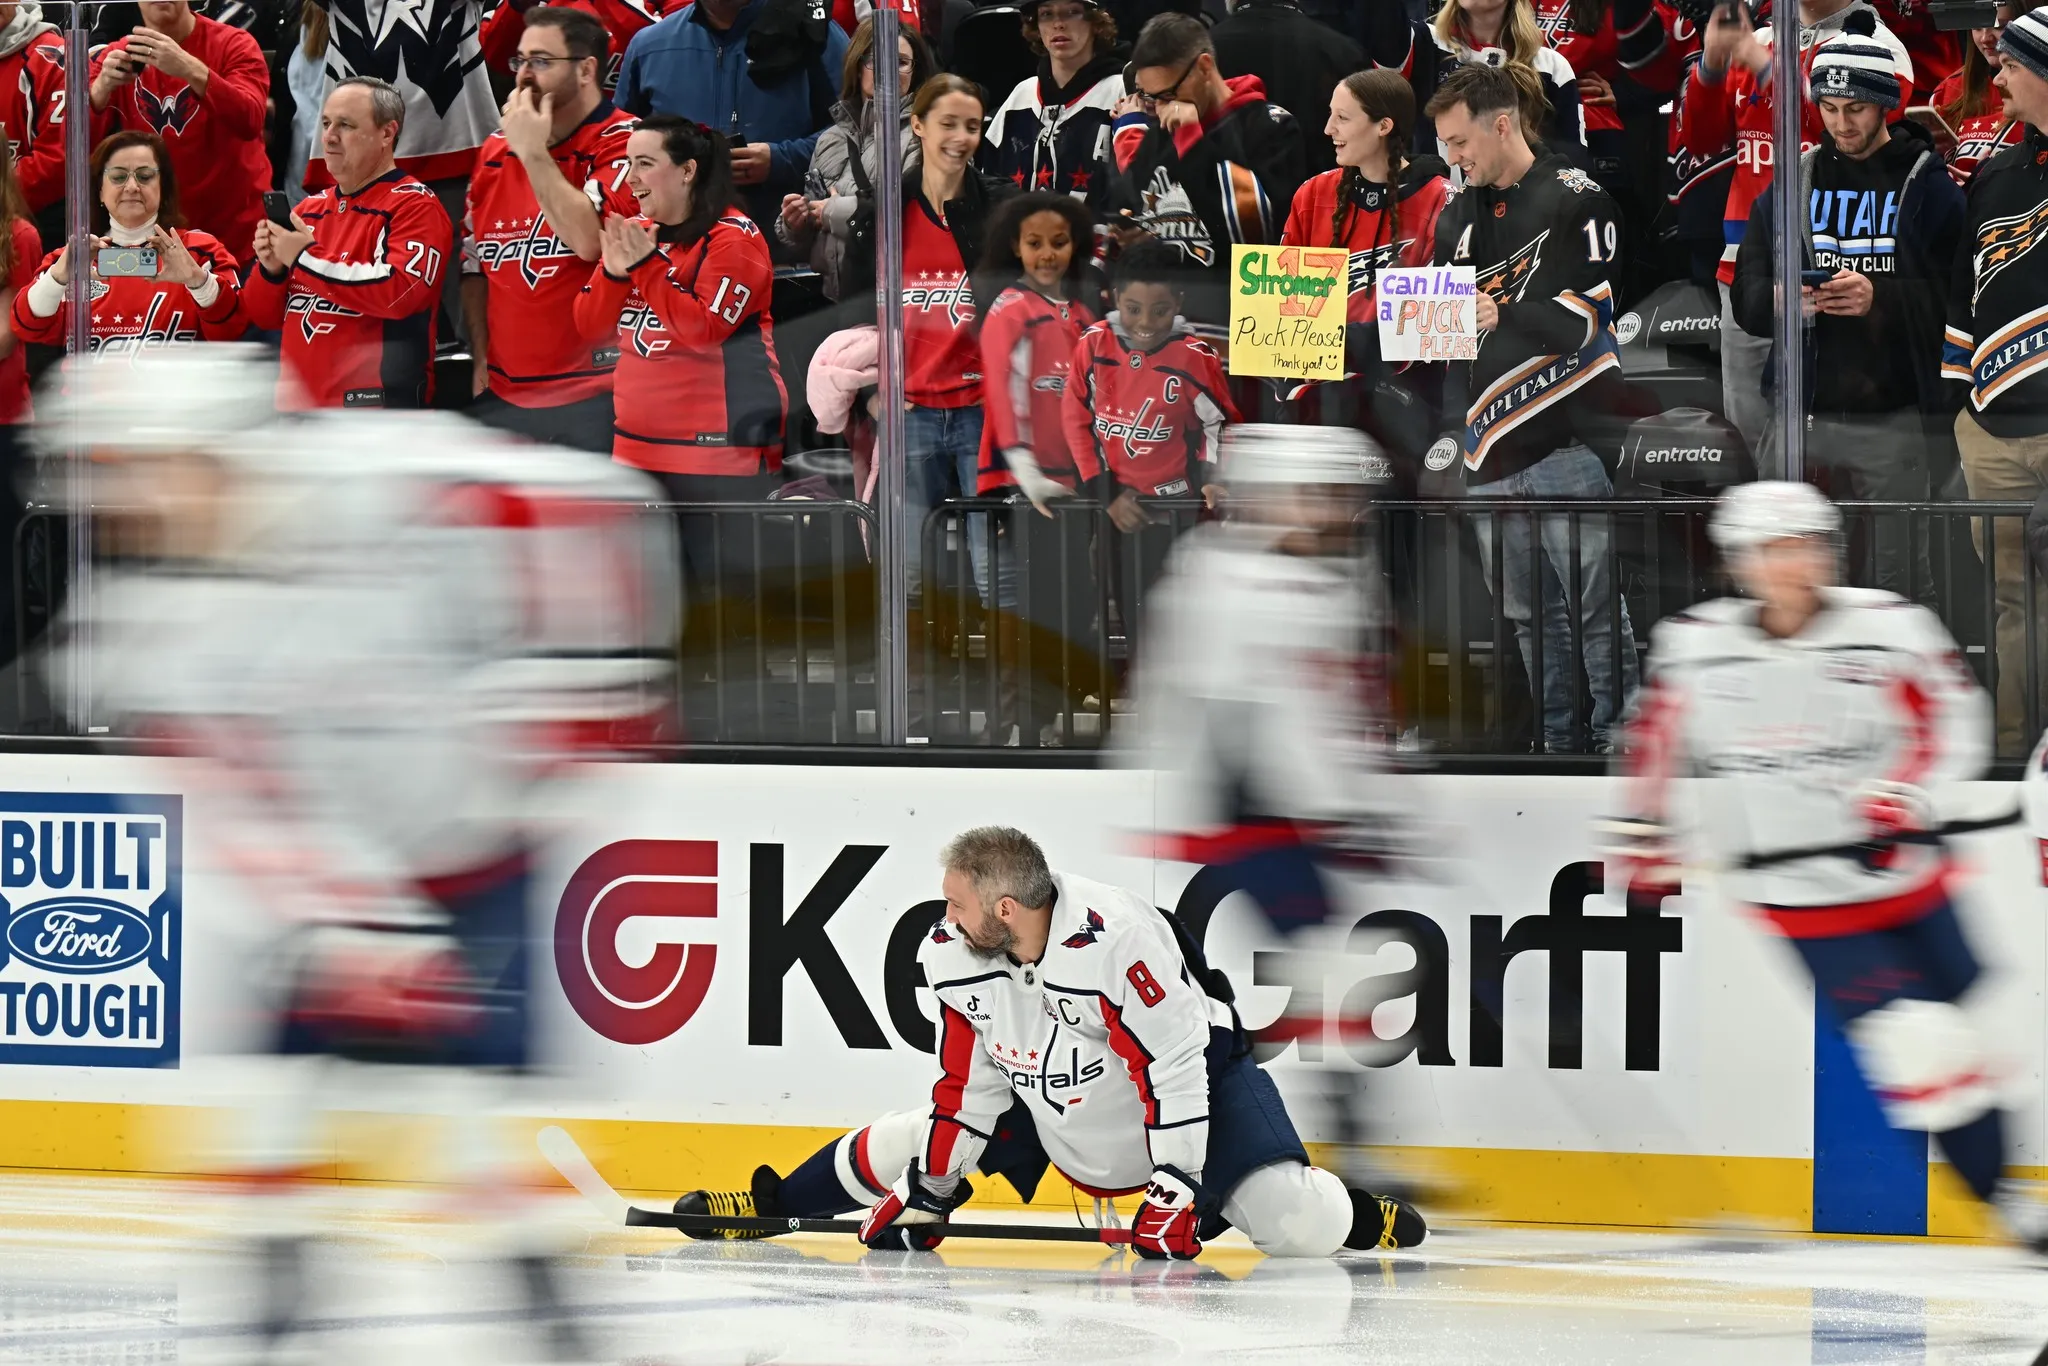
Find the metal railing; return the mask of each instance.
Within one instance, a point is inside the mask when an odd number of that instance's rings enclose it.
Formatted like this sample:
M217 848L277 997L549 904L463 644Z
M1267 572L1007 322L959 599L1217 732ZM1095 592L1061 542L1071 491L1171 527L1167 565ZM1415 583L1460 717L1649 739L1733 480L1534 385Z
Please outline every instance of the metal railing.
M1565 717L1562 749L1589 751L1601 740L1587 643L1601 629L1624 645L1594 657L1617 709L1644 658L1655 622L1728 589L1705 533L1712 504L1702 499L1500 502L1473 499L1381 501L1368 513L1393 641L1394 723L1404 749L1473 756L1529 754L1545 747L1534 679L1550 674ZM1046 518L1024 505L972 499L935 507L923 520L908 630L912 738L937 746L1097 747L1126 708L1129 663L1143 647L1145 604L1177 539L1205 515L1199 500L1148 500L1146 525L1122 531L1099 505L1068 501ZM875 745L880 603L873 552L880 531L872 510L855 502L789 500L735 504L649 505L650 514L677 517L685 562L686 608L674 685L679 732L688 745ZM1845 503L1845 583L1891 587L1935 610L1998 705L1999 757L2023 758L2048 716L2048 599L2023 544L2027 503L1849 503ZM34 661L63 608L72 556L68 520L50 508L32 507L17 525L13 546L14 682L0 729L31 736L69 733ZM1550 587L1552 629L1521 632L1505 610L1511 572ZM2009 626L2003 654L1995 630L2002 595Z

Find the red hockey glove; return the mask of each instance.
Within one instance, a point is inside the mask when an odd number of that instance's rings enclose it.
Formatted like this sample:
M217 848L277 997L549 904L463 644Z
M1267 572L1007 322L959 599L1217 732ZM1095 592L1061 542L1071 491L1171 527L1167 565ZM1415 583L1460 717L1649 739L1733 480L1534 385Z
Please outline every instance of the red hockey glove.
M1894 839L1900 835L1929 828L1931 818L1930 801L1925 791L1914 785L1878 780L1867 783L1858 794L1857 811L1877 840Z
M894 1251L922 1251L935 1249L943 1240L943 1236L920 1226L941 1222L972 1195L972 1185L962 1176L950 1193L942 1195L930 1190L917 1164L914 1160L889 1193L870 1210L857 1236L869 1248Z
M1198 1186L1188 1177L1173 1166L1156 1167L1132 1226L1132 1246L1141 1258L1167 1260L1191 1260L1200 1253L1202 1245L1198 1235Z

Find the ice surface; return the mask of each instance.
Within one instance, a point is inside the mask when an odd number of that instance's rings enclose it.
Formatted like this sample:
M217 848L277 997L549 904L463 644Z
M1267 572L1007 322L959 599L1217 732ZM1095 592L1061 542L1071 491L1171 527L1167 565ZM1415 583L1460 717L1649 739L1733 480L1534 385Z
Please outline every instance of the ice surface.
M1410 1253L1283 1263L1226 1240L1193 1265L1163 1266L1083 1247L951 1242L937 1254L863 1254L848 1238L810 1237L763 1243L687 1243L666 1232L601 1229L573 1197L549 1204L542 1231L567 1253L566 1292L601 1361L706 1366L749 1363L998 1366L1002 1363L1196 1361L1434 1365L1441 1363L1680 1363L2031 1362L2048 1338L2048 1268L2006 1248L1958 1244L1450 1226ZM255 1275L243 1241L243 1205L196 1184L26 1176L0 1177L0 1363L226 1363L252 1360ZM435 1195L370 1189L333 1196L308 1311L317 1330L298 1339L292 1360L390 1366L545 1361L538 1337L518 1322L512 1283L477 1259L479 1231L452 1223Z

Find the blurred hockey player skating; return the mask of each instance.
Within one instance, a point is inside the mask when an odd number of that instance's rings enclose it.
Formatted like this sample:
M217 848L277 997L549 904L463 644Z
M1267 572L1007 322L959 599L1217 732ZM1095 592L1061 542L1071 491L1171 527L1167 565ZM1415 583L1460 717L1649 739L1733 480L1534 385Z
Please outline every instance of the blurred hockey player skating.
M1250 895L1282 933L1328 921L1331 903L1321 866L1334 856L1389 853L1393 813L1376 788L1386 769L1384 603L1362 550L1360 520L1369 486L1384 479L1386 463L1363 434L1348 429L1240 424L1227 429L1222 443L1227 520L1198 527L1181 541L1151 602L1135 672L1134 718L1119 762L1159 773L1155 855L1205 866L1201 876Z
M68 467L98 513L96 541L122 553L71 606L52 660L55 685L94 723L152 735L201 760L197 792L209 811L206 853L246 891L254 1052L270 1056L220 1164L264 1193L252 1215L262 1262L261 1351L278 1350L306 1314L308 1222L294 1212L295 1179L316 1165L323 1109L382 1110L392 1091L428 1091L442 1114L467 1122L448 1159L471 1207L499 1212L482 1241L514 1271L543 1356L579 1358L576 1330L557 1308L550 1265L510 1186L510 1159L488 1130L531 1062L527 893L540 790L566 756L640 739L668 708L667 649L676 622L669 529L637 506L652 496L632 473L587 457L511 443L452 417L338 413L277 419L272 408L277 369L257 348L217 344L66 363L36 401L41 441L50 454L78 452Z
M1990 706L1954 642L1932 613L1888 592L1837 587L1840 517L1831 503L1803 482L1763 482L1738 487L1721 499L1709 531L1745 596L1706 602L1665 620L1655 632L1650 675L1629 725L1620 771L1621 815L1600 825L1609 885L1634 899L1675 894L1680 882L1679 812L1690 803L1696 846L1718 868L1729 900L1749 906L1796 949L1813 978L1819 1008L1833 1010L1891 1124L1928 1132L1976 1197L1996 1205L2016 1234L2040 1247L2041 1208L2002 1178L2008 1142L1989 1050L1961 1003L1981 973L1950 898L1956 868L1941 835L1959 783L1980 776L1990 756Z
M1251 1055L1249 1042L1194 944L1168 916L1134 893L1049 869L1037 844L1019 830L985 826L959 835L943 853L946 912L920 948L919 962L940 1003L939 1076L929 1109L891 1114L828 1144L783 1178L764 1165L746 1192L690 1191L676 1201L677 1213L816 1218L869 1207L860 1237L872 1248L928 1251L942 1239L921 1227L944 1219L971 1196L970 1167L1002 1177L1028 1201L1051 1166L1096 1199L1144 1192L1132 1227L1134 1251L1149 1259L1188 1260L1226 1227L1236 1227L1269 1256L1320 1257L1349 1248L1401 1248L1422 1241L1425 1223L1410 1205L1347 1188L1337 1176L1311 1165L1276 1088Z
M1304 1060L1321 1056L1328 978L1356 962L1343 948L1330 877L1340 867L1356 875L1414 871L1418 821L1395 807L1386 783L1390 726L1387 702L1388 613L1364 514L1372 486L1387 479L1386 459L1366 436L1351 429L1240 424L1223 437L1224 522L1201 526L1182 539L1152 600L1135 669L1135 714L1118 762L1158 773L1152 851L1158 858L1200 865L1180 903L1213 906L1237 891L1254 901L1274 931L1291 940L1287 1005L1257 1036L1268 1047L1298 1041ZM1367 1166L1365 1101L1355 1074L1328 1077L1329 1111L1346 1181L1381 1188L1388 1178ZM1370 1022L1339 1022L1340 1033L1370 1032Z

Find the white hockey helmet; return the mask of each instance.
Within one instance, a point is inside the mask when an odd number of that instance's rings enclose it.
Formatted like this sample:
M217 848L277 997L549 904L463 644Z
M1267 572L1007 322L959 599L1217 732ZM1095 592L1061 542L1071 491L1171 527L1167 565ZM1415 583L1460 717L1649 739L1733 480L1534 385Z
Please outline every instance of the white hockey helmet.
M1803 482L1772 480L1739 485L1722 496L1709 523L1709 536L1724 556L1745 552L1772 541L1801 537L1838 535L1842 522L1837 508L1817 489Z
M275 419L280 374L274 351L255 343L207 343L164 347L117 355L97 354L67 359L44 380L35 399L37 447L53 455L78 447L88 451L154 453L197 451L232 460L258 458L267 443L249 439Z
M1222 439L1222 481L1229 487L1260 485L1379 485L1391 478L1391 464L1369 436L1353 428L1242 423L1226 427Z

